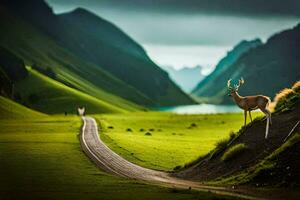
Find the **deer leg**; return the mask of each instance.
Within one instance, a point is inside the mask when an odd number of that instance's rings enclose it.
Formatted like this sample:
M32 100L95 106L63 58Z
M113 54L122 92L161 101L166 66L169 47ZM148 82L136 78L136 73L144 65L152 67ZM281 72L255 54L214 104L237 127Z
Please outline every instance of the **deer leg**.
M244 114L244 126L246 126L247 116L247 111L245 109Z
M266 121L267 119L266 126L265 139L267 139L269 131L269 127L271 114L270 111L269 111L265 108L260 110L266 115Z
M265 110L268 112L270 123L270 125L272 125L271 114L271 112L267 109Z
M251 111L249 109L249 114L251 122L252 122L252 120Z
M265 139L267 139L269 131L269 125L270 119L268 116L267 119L266 130L265 135Z
M266 108L260 110L265 114L268 119L269 117L270 126L272 123L271 116L271 112Z

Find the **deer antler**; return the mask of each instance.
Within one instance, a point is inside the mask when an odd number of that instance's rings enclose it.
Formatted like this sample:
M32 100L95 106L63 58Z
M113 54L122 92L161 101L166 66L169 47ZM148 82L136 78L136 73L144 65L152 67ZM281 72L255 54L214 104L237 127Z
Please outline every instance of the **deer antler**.
M227 82L227 86L229 90L233 89L231 86L231 80L233 79L229 79Z
M244 82L245 82L243 78L241 76L241 79L239 79L238 84L235 85L235 89L238 90L240 86L244 84Z

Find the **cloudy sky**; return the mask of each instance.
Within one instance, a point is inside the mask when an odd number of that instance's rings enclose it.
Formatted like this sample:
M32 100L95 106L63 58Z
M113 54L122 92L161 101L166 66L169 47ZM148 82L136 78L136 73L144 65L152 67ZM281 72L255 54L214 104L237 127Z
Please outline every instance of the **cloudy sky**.
M211 71L220 58L224 56L235 44L244 39L251 40L251 39L260 38L264 41L272 34L281 30L293 27L300 22L300 0L270 0L266 1L262 0L168 0L46 0L56 13L66 12L78 7L83 7L114 23L141 44L142 44L152 59L161 66L173 66L174 68L191 67L198 65L204 66L206 74Z

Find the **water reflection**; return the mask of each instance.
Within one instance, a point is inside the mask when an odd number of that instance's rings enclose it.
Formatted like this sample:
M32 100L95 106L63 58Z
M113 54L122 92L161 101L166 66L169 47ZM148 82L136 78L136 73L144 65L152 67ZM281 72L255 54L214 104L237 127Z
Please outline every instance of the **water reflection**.
M186 105L182 106L166 107L162 107L159 109L160 111L177 113L178 114L210 114L221 113L238 112L242 112L242 110L235 105L223 105L205 104L200 104L198 105Z

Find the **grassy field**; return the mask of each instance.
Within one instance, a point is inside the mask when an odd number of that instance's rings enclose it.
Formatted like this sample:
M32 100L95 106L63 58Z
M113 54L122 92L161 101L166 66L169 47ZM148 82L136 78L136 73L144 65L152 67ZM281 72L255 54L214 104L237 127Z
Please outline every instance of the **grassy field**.
M1 96L0 97L0 120L3 119L7 119L5 120L12 119L21 119L31 117L42 117L46 116L46 115L32 110L25 107L8 99Z
M1 115L10 116L0 118L0 170L1 174L0 179L0 199L107 199L111 200L116 199L182 199L223 199L224 197L214 195L210 193L197 192L186 190L171 189L162 187L148 185L130 180L109 175L96 168L92 162L85 156L81 150L78 138L78 134L82 123L79 117L71 116L47 116L30 110L20 105L17 106L9 100L1 97ZM4 110L2 104L5 107L15 107L11 109Z
M144 113L140 112L141 113L97 115L96 117L102 129L100 136L108 146L120 155L129 160L142 166L162 170L171 170L177 166L181 166L194 160L212 150L217 140L228 137L230 131L238 131L242 124L244 119L242 113L228 114L204 115L177 115L169 113L148 112ZM253 117L259 115L259 113L252 113Z

